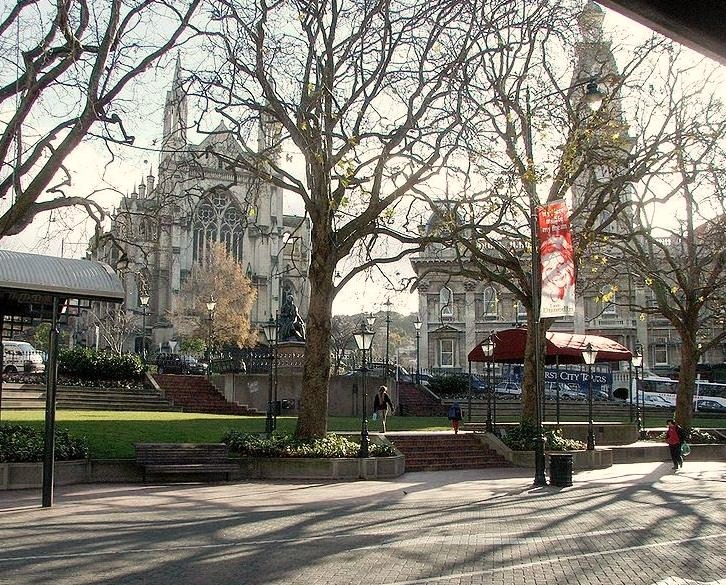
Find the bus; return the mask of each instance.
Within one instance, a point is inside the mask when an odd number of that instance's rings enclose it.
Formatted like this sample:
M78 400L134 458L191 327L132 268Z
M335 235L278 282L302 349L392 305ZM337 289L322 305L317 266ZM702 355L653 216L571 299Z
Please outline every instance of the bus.
M701 409L720 410L722 406L725 413L726 411L726 384L709 382L697 379L694 394L694 411L699 411ZM644 397L650 395L655 395L667 400L675 406L679 381L657 376L647 376L639 381Z

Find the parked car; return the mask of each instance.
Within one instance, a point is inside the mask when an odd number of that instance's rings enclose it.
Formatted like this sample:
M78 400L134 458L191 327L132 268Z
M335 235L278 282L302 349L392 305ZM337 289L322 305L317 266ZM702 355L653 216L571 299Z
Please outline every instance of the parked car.
M366 372L368 377L389 378L393 378L401 382L410 383L414 381L415 375L410 373L403 367L399 365L391 363L387 365L383 362L373 362L366 365ZM362 368L356 368L356 369L346 372L344 376L358 376L362 374Z
M709 412L726 413L726 405L716 399L708 398L702 398L694 401L694 410L704 412Z
M514 382L501 382L495 386L495 390L496 394L508 396L518 397L522 394L522 389L520 385Z
M576 385L566 384L568 383L559 382L559 393L560 399L587 399L587 394ZM545 382L545 388L544 390L546 398L556 399L557 395L557 382Z
M8 373L22 372L31 373L41 373L45 371L44 352L37 350L28 342L14 341L2 341L3 357L3 372Z
M159 353L156 359L157 370L159 374L206 375L208 368L207 364L199 361L193 357L179 354Z

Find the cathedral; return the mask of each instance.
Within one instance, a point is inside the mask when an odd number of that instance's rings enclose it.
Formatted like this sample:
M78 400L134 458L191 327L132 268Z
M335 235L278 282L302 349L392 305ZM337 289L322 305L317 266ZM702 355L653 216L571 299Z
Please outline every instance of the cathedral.
M117 267L125 286L126 296L125 308L138 324L129 336L126 349L139 352L146 343L146 353L167 348L177 337L168 316L175 308L182 284L214 243L221 243L244 270L258 296L249 319L253 327L262 325L278 313L283 299L290 295L305 318L309 297L307 277L310 251L310 223L307 218L285 214L283 191L228 165L226 161L242 155L244 149L223 123L196 145L187 140L188 117L187 98L181 82L181 67L178 59L173 81L165 101L163 129L157 176L150 170L129 195L123 197L113 215L110 231L94 235L90 248L98 259ZM268 146L271 125L259 121L257 152ZM140 335L142 320L147 331Z

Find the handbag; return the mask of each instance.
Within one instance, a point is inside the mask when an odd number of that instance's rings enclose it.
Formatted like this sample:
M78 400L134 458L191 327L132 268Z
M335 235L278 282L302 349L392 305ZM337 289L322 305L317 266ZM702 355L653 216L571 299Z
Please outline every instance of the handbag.
M685 457L691 453L691 449L688 443L684 442L683 442L681 446L681 455Z
M378 413L376 412L375 411L372 415L372 420L374 420L374 421L378 419Z

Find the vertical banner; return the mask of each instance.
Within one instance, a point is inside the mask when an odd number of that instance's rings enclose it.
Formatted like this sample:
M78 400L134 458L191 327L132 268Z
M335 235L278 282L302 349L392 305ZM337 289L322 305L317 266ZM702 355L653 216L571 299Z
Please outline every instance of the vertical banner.
M540 319L567 316L573 316L575 311L575 276L574 253L571 236L568 210L564 200L558 200L538 208L538 233L541 274L541 292Z

